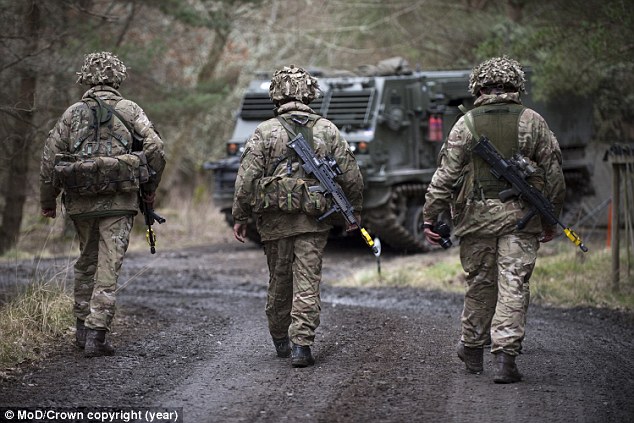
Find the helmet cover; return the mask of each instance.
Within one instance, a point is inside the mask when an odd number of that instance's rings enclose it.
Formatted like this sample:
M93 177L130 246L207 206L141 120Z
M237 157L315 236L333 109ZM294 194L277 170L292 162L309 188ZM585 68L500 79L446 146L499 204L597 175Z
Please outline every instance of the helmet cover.
M87 54L80 72L75 72L78 76L77 83L91 86L100 85L109 85L117 89L127 76L126 67L118 57L110 52L103 51Z
M276 71L273 76L269 88L269 95L272 101L277 102L292 100L297 100L307 104L314 100L318 95L319 89L317 79L301 68L290 65Z
M525 76L520 63L513 59L504 56L502 57L496 57L489 59L474 67L470 75L468 90L475 97L477 97L481 88L485 87L502 85L507 89L511 88L516 91L526 92L525 87Z

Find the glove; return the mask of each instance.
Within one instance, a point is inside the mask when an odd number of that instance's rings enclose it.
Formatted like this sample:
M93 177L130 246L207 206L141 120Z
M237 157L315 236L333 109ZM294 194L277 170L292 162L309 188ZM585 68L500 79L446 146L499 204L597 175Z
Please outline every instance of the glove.
M543 229L542 236L539 241L543 243L549 242L550 241L555 237L556 231L556 226L552 226L548 225L550 226L545 226Z
M155 195L155 191L150 191L152 192L143 192L143 196L142 197L144 202L149 207L147 208L153 209L154 207Z
M56 216L56 209L54 208L42 208L41 211L42 216L49 218L55 218Z

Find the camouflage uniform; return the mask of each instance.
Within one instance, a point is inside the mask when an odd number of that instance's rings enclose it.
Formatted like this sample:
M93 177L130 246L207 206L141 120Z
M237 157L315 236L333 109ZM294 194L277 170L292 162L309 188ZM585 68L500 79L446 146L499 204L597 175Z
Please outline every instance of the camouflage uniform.
M474 188L474 158L470 150L476 141L467 127L464 115L454 125L439 156L439 166L433 177L426 196L424 216L426 222L434 222L442 212L450 209L456 237L460 236L460 254L462 265L466 273L466 292L462 317L462 340L467 347L481 348L491 334L491 353L502 352L516 357L525 334L526 313L530 296L529 280L535 264L542 224L536 215L521 232L516 227L517 222L527 211L527 206L519 198L502 203L499 199L480 196ZM556 214L560 214L565 189L561 163L561 153L556 139L541 115L526 107L518 117L518 150L536 165L538 170L529 182L541 190L554 205ZM475 107L497 104L521 104L518 91L479 95L475 101ZM472 75L471 91L476 96L480 87L475 88ZM514 87L523 89L523 81Z
M95 131L91 126L90 109L85 102L79 101L68 108L50 131L43 150L40 172L40 199L42 210L55 210L57 197L63 190L62 200L66 211L73 221L80 242L80 256L75 265L74 299L74 314L90 329L109 330L115 311L115 293L118 276L128 244L134 218L139 208L138 192L120 192L105 195L81 196L54 184L55 154L70 154L85 150L87 143L92 143L92 156L127 154L132 146L132 136L117 117L113 116L113 129L116 141L109 139L102 143L89 141L78 144L77 140L91 139ZM160 180L165 164L162 140L140 106L132 101L124 99L116 89L125 77L125 67L110 52L88 54L78 82L92 86L81 98L86 99L93 95L98 96L117 111L143 140L143 149L149 164L156 173L155 177L144 186L145 192L154 192Z
M256 214L256 224L263 243L269 269L269 284L266 311L271 335L274 340L289 336L294 345L309 346L313 344L316 329L319 324L322 257L331 225L303 213L268 212ZM288 133L276 117L260 124L246 144L237 176L232 214L237 224L245 224L252 213L257 183L263 176L291 174L295 177L305 176L299 158L276 160L292 151L286 144L291 140ZM346 142L341 136L336 126L325 118L318 118L312 127L313 148L317 156L331 155L344 172L337 179L356 211L361 211L363 183L357 163ZM277 115L283 117L291 114L297 116L315 116L315 112L304 103L313 99L298 97L277 107ZM286 92L272 91L271 98L276 101L293 98L295 91L289 92L288 88L297 86L293 83L286 85ZM300 87L297 91L301 94L307 90Z

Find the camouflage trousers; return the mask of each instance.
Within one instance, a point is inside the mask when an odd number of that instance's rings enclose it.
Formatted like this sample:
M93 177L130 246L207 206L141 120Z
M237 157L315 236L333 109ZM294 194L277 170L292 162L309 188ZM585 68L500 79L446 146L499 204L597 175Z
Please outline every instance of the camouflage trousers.
M529 280L535 265L539 243L537 234L515 233L498 237L485 237L467 236L460 239L460 256L463 269L467 274L463 313L461 318L462 334L461 340L469 347L482 347L491 336L491 353L502 351L511 355L518 355L525 335L526 316L530 299L530 291Z
M93 329L109 329L115 313L115 292L120 269L129 244L129 238L133 223L134 216L130 215L87 218L77 218L73 220L79 238L80 248L80 256L75 264L74 297L74 313L77 318L84 320L86 327Z
M276 339L281 339L288 335L293 343L300 345L313 345L315 332L320 323L320 288L323 252L327 242L328 232L325 232L307 233L265 242L264 247L270 275L266 306L265 310L271 336Z

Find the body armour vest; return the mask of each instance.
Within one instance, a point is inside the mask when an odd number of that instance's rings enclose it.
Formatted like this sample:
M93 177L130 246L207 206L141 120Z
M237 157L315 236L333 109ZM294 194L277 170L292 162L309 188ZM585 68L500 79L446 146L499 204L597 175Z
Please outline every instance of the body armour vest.
M519 150L518 125L520 116L525 108L523 105L506 103L481 106L470 111L475 127L476 133L487 137L504 158L509 158ZM475 198L498 198L498 193L511 187L505 180L497 179L491 172L490 166L479 156L472 154L474 173L474 190L473 194Z

